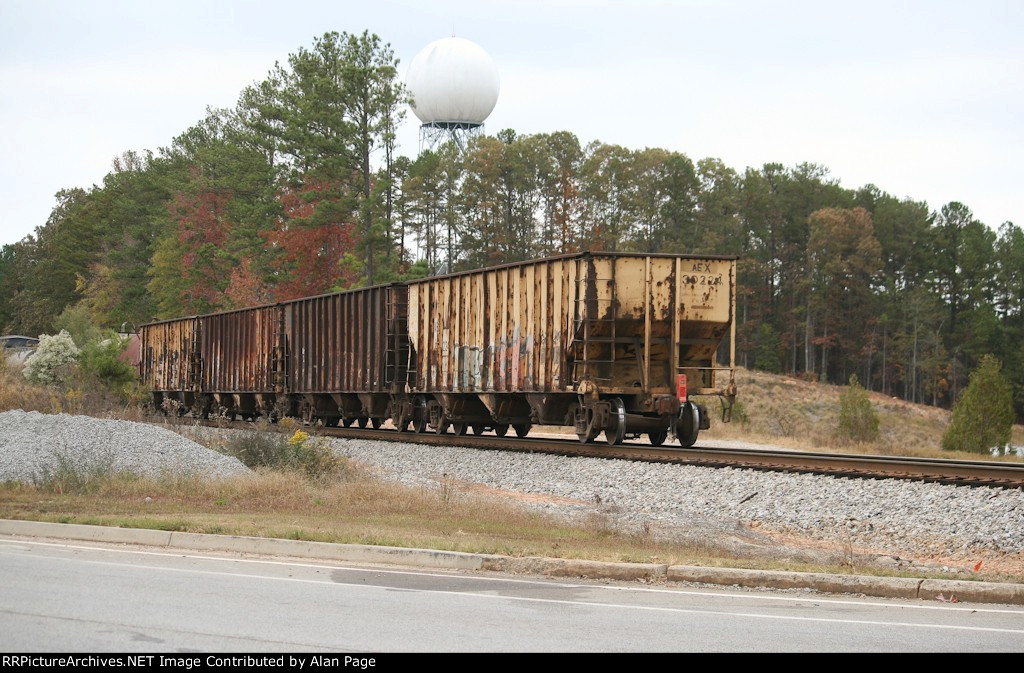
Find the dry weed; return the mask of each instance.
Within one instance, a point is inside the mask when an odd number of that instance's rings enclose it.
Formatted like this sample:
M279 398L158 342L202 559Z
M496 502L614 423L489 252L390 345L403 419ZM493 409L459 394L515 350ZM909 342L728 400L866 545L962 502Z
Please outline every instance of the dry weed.
M43 385L31 383L25 379L22 373L23 368L20 364L8 363L0 353L0 359L7 364L0 371L0 412L19 409L25 411L35 411L43 413L59 413L64 409L59 393Z

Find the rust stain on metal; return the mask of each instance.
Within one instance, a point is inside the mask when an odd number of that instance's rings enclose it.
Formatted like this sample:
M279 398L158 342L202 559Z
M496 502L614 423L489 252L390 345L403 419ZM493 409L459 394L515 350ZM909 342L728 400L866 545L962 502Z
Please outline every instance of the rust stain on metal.
M142 364L141 365L143 380L156 391L190 391L198 388L198 355L195 350L198 343L198 325L196 317L189 317L142 326L140 330Z
M275 367L274 355L281 338L281 305L270 305L197 317L202 345L200 350L201 366L200 386L204 392L230 393L250 392L267 393L275 391L274 371Z
M422 310L408 321L411 348L421 354L423 379L417 382L416 390L459 392L575 392L585 380L592 380L602 392L627 394L674 390L673 364L711 366L715 349L728 332L732 314L730 286L736 261L684 256L644 255L623 253L592 253L522 263L409 282L410 297L418 297ZM670 343L676 333L683 337L699 334L715 344Z
M286 324L285 347L288 358L289 391L301 393L332 392L387 392L400 385L404 386L408 349L396 332L403 331L408 314L404 288L400 286L378 286L357 290L289 301L282 304Z

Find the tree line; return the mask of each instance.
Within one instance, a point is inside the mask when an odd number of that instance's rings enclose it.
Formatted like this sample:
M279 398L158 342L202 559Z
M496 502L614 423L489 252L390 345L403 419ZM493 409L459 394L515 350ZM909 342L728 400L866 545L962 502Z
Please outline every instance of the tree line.
M595 250L735 255L739 256L737 354L744 366L843 384L854 374L868 388L915 402L951 405L984 355L996 355L1013 387L1016 415L1024 418L1024 231L1008 221L995 230L975 218L967 205L953 201L933 211L926 203L893 196L872 185L844 189L823 166L768 164L739 171L712 157L694 161L682 153L656 148L636 150L597 141L583 145L571 131L521 135L510 129L472 140L464 152L451 143L411 158L398 154L395 133L408 103L393 51L374 34L326 33L273 67L266 78L244 89L233 109L209 109L205 117L158 151L125 152L99 186L61 190L49 218L34 234L0 249L0 329L33 335L52 332L70 312L87 313L95 324L116 329L174 316L232 308L560 253Z

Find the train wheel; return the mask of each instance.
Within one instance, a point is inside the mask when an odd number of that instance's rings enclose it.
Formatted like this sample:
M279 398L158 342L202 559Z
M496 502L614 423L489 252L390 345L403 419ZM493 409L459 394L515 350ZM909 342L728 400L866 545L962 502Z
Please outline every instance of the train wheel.
M436 427L435 430L436 434L446 434L450 424L446 419L442 418L442 419Z
M400 416L396 419L393 419L396 428L398 432L403 433L408 431L410 426L410 419L405 416Z
M379 429L383 423L383 419L378 417L371 418L371 424L373 429Z
M611 401L614 429L605 428L606 442L610 445L618 445L623 441L625 433L625 408L621 398L613 398Z
M485 430L485 426L482 424L472 424L472 430L474 435L482 435Z
M465 422L456 422L452 424L453 433L458 436L466 436L468 427Z
M677 425L676 432L680 445L685 448L692 447L695 443L699 432L700 420L700 413L696 405L688 401L683 407Z
M325 418L323 421L325 427L337 427L339 423L339 418L334 417L332 418Z
M351 426L353 424L354 420L354 419L350 417L346 417L340 420L343 427L347 428Z
M659 446L663 445L667 437L668 432L667 428L659 431L652 432L648 433L649 439L652 446Z
M522 438L526 437L532 427L530 423L524 423L522 424L514 424L513 427L516 433L517 437Z
M494 426L494 430L495 434L499 437L504 437L508 431L509 425L507 424L498 424Z
M357 421L359 427L362 428L366 428L369 420L367 417L359 417Z
M426 404L425 399L421 396L417 396L413 401L413 426L416 433L424 433L427 428L427 421Z

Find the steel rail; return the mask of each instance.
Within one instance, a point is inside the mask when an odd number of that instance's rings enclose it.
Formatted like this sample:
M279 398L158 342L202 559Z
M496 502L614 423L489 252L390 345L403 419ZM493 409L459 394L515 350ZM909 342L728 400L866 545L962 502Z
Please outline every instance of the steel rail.
M471 435L403 432L387 429L300 426L315 433L339 438L390 441L493 450L541 453L575 456L788 472L825 474L840 477L901 479L959 485L1024 488L1024 463L847 454L818 453L787 450L727 448L713 446L713 440L704 440L701 446L686 448L668 446L654 447L641 441L612 446L600 441L584 444L575 439L556 439L548 437L499 437L493 434ZM227 428L252 427L250 422L200 421L202 425Z

